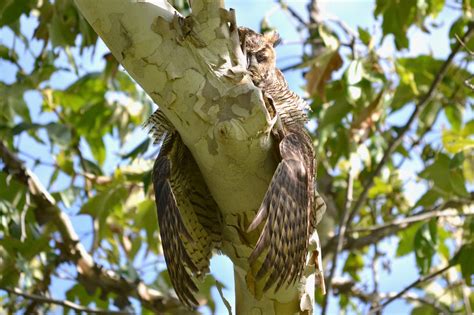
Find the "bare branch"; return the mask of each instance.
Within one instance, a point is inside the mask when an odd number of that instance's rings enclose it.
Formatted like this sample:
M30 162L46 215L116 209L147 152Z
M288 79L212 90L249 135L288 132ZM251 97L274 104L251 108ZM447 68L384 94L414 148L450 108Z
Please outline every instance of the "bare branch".
M129 312L117 311L104 310L87 308L85 307L67 300L59 300L40 295L26 293L17 288L10 289L8 288L0 288L0 290L3 290L11 294L21 296L27 299L42 303L53 304L62 306L79 312L83 312L91 314L130 314Z
M319 10L318 0L311 0L309 4L308 3L308 8L310 24L314 27L316 27L321 23L320 8Z
M301 25L306 27L308 23L290 6L285 1L281 0L277 0L277 1L280 5L282 9L288 11L290 15L298 21Z
M474 215L473 211L462 213L453 209L443 209L445 210L426 211L422 213L381 225L366 228L352 229L347 232L348 235L344 241L343 248L345 250L352 250L359 249L379 241L384 238L388 237L416 223L434 218L457 216L470 216ZM323 249L323 252L327 254L335 251L336 249L337 235L336 237L331 238ZM370 233L366 236L354 238L350 235L360 234L358 233Z
M341 294L346 294L357 298L364 303L370 303L374 300L378 300L387 299L394 297L398 293L389 292L391 293L380 293L376 295L362 291L361 289L356 287L354 281L335 281L333 285L336 295ZM450 314L450 310L445 307L437 300L432 298L424 297L408 292L406 292L399 297L406 300L418 302L429 306L434 308L440 314Z
M375 308L369 312L369 314L373 314L382 309L395 300L401 297L405 294L411 289L423 283L435 278L443 273L453 266L452 265L448 265L443 268L437 271L425 276L420 277L420 278L413 282L398 293L393 296L389 297L387 301L383 302L380 306Z
M398 226L401 228L405 228L412 224L417 222L424 221L434 218L446 217L457 216L465 216L474 215L474 210L467 210L467 212L461 213L454 209L446 209L442 210L429 211L423 212L417 215L410 216L406 218L395 220L391 222L381 225L364 228L351 229L348 233L372 233L392 227Z
M346 196L346 201L344 209L344 214L341 220L338 236L337 237L336 250L333 255L332 263L330 272L329 277L330 281L328 281L327 289L327 293L324 298L322 309L322 315L326 314L332 283L331 279L333 279L336 271L337 263L337 259L339 255L343 248L344 238L348 223L349 209L351 205L353 196L353 188L354 174L351 167L349 169L348 174Z

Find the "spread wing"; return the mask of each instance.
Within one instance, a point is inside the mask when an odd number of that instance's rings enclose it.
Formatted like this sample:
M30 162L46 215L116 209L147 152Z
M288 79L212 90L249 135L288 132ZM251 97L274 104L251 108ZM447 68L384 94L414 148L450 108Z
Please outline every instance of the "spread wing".
M194 159L176 131L170 125L164 117L161 112L155 112L152 117L155 124L151 127L151 131L155 137L163 138L162 146L153 168L153 180L160 232L164 254L171 281L180 300L188 306L199 305L194 295L198 290L194 279L204 275L209 271L209 261L212 255L212 250L219 247L222 223L220 213L217 206L211 196ZM169 125L164 127L164 123Z
M275 292L285 283L289 284L299 279L304 267L308 245L310 229L314 220L312 208L314 186L312 142L308 143L308 139L303 132L292 132L283 137L279 145L280 153L282 159L277 167L259 210L248 230L253 230L266 219L265 224L254 250L249 258L252 265L262 253L267 250L264 260L256 276L259 280L269 273L264 289L265 292L276 283Z

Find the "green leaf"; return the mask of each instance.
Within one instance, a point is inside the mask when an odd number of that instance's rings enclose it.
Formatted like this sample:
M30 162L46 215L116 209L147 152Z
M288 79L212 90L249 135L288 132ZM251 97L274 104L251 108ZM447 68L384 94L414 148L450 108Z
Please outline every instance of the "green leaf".
M49 31L51 42L53 47L62 46L74 46L76 37L78 33L78 13L72 1L68 0L61 1L55 1L55 13L52 17L51 21L49 25Z
M90 199L81 207L80 214L88 214L93 217L97 221L99 226L98 230L99 230L98 236L99 240L103 238L106 232L111 232L105 229L105 223L108 216L116 210L120 210L128 196L128 191L122 184L117 184L106 187L106 189L102 191Z
M445 4L445 0L429 0L428 3L428 13L433 17L437 17L438 15L442 10Z
M17 22L22 14L26 14L30 12L30 8L34 2L31 0L2 0L0 3L0 27L5 25L9 25Z
M465 159L462 166L463 170L463 175L467 182L471 184L474 183L474 156L473 154L469 154Z
M362 255L351 252L348 257L343 268L343 272L345 272L349 273L354 280L359 281L360 279L359 271L364 267L364 263Z
M0 58L6 60L16 63L18 62L18 55L14 50L9 48L6 46L0 44Z
M98 36L97 34L83 16L79 14L78 18L79 26L79 32L81 36L82 40L81 45L81 51L82 53L82 48L95 45L96 41L97 43Z
M470 197L465 186L465 181L461 167L456 166L456 163L452 164L453 159L452 161L448 156L443 154L439 154L436 159L434 163L427 167L420 174L420 176L427 179L432 180L439 193L448 194L456 194L463 197Z
M146 233L147 240L147 244L149 245L156 243L156 239L155 234L158 230L157 217L155 203L151 200L148 199L143 201L137 205L137 213L134 218L134 222L135 222L134 226L139 229L144 229Z
M435 308L428 305L420 305L422 306L417 306L413 308L410 314L413 315L438 315L439 313Z
M413 252L414 250L414 243L415 235L419 229L422 223L418 223L411 226L410 227L399 232L399 241L397 249L396 254L397 257L401 257L409 254Z
M415 235L414 242L414 246L415 252L416 262L422 274L427 274L430 270L432 263L433 255L435 254L437 247L436 221L431 220L435 222L433 227L433 223L426 223L421 226L417 231Z
M459 130L461 126L463 118L462 108L460 108L457 106L449 106L445 108L445 113L448 120L454 130Z
M454 154L459 152L473 150L474 148L474 139L462 136L459 132L447 130L442 130L442 139L443 145L448 152Z
M363 43L367 46L371 46L370 45L372 38L372 37L367 30L361 27L358 27L359 38L360 38Z
M472 286L474 283L474 244L471 239L471 243L463 244L456 256L452 259L454 264L459 264L461 268L461 272L465 281L468 286Z
M351 109L351 105L346 101L342 101L340 102L336 102L331 106L327 109L319 125L319 128L322 129L330 125L338 123L349 113Z
M60 169L65 173L71 176L75 175L73 160L69 151L63 151L65 150L61 151L60 151L56 157L56 162Z
M386 195L392 192L394 187L389 183L384 181L380 178L376 177L374 180L374 184L372 188L369 191L369 195L368 193L369 198L373 199L379 195Z
M137 156L146 152L151 142L149 137L148 137L127 154L122 155L122 158L125 159L131 158L133 159L137 157Z
M106 150L104 142L102 137L98 137L92 136L90 137L86 137L88 143L93 156L99 165L103 165L104 162L106 158Z
M443 196L434 190L428 190L417 202L415 205L415 208L419 206L421 206L427 208L431 207L433 205Z
M455 170L451 170L449 179L453 191L458 195L469 199L470 195L466 188L465 179L464 177L461 169L453 169Z
M382 28L384 36L389 34L393 34L395 38L395 44L398 50L404 48L408 48L409 44L407 35L408 29L415 21L417 10L416 1L408 0L391 1L377 0L376 3L376 8L374 12L374 16L383 15Z
M31 259L36 255L46 250L49 246L49 237L43 236L37 239L27 238L23 241L21 241L18 239L10 237L5 237L0 240L0 248L4 249L8 252L13 255L20 255L29 261Z
M463 34L467 31L469 23L471 23L472 15L472 11L470 11L470 13L471 17L469 18L465 16L462 16L457 19L451 26L449 31L449 35L451 47L452 48L459 43L458 38L461 38ZM471 38L468 42L463 44L471 51L474 51L474 40L471 36ZM464 1L465 4L469 4L469 1ZM469 5L465 5L466 8ZM474 4L471 4L471 6L474 5Z
M435 186L439 188L443 192L447 193L451 191L451 187L450 183L447 179L449 178L450 174L450 166L449 168L450 161L449 157L443 154L439 154L437 158L434 163L427 167L420 175L422 177L433 181Z
M420 114L419 119L419 126L418 130L419 134L426 128L433 125L438 115L438 113L441 109L441 103L437 102L429 102L426 107L424 107Z
M81 189L77 189L76 187L70 187L66 189L59 192L59 195L61 200L66 208L70 208L74 202L81 191Z
M84 162L86 171L91 173L95 175L103 175L102 169L94 162L86 158L84 158Z
M70 130L67 126L54 122L52 122L47 125L46 124L46 129L51 140L51 141L60 146L64 148L66 148L70 145L72 137L72 135Z

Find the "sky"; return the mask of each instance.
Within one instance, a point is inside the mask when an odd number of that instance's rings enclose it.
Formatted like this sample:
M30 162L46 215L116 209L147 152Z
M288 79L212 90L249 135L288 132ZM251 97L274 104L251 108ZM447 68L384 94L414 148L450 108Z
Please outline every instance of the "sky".
M277 48L277 64L281 68L297 63L301 55L301 37L295 29L296 22L289 17L288 13L279 10L274 0L232 0L226 2L227 8L235 8L238 24L258 30L260 22L266 13L270 25L275 26L283 39L283 44ZM377 38L381 38L381 29L373 17L374 1L362 0L334 0L320 2L323 15L337 17L355 30L359 27L367 28ZM443 26L428 35L414 28L409 29L410 50L402 53L407 56L415 56L422 53L432 53L437 57L444 58L449 52L447 45L447 28L456 17L454 11L445 8L440 17L443 21ZM391 273L381 271L381 292L398 291L417 278L418 273L414 266L414 255L393 260ZM215 278L225 284L224 296L234 306L233 287L233 270L230 260L224 256L215 256L211 262L211 271ZM108 50L101 41L94 56L89 50L81 61L81 73L103 68L102 55ZM88 217L75 215L79 208L73 206L70 210L74 226L87 248L92 243L89 233L90 221ZM28 92L25 98L37 122L43 123L53 120L48 114L40 114L41 98L37 92ZM107 138L106 143L108 152L105 167L108 172L112 173L118 162L117 154L122 153L113 139ZM300 70L284 73L291 88L302 95L304 81ZM54 75L50 84L56 88L63 88L76 79L75 75L64 71ZM15 68L7 63L0 61L0 81L12 83L15 78ZM70 281L56 279L52 288L54 298L62 298L66 288L72 285ZM386 308L386 314L406 314L410 308L405 302L395 302ZM390 36L384 40L380 53L384 56L391 56L394 52L394 44ZM303 18L307 18L306 1L287 1ZM34 171L46 186L51 174L51 168L39 166ZM28 146L30 152L44 152L47 157L49 153L44 148L26 138L20 140L22 144ZM381 249L387 252L388 257L393 257L397 242L393 239L388 239L381 244ZM127 145L125 151L136 146L146 135L144 131L138 129ZM22 17L22 32L30 37L35 26L34 20ZM407 179L419 170L421 165L413 155L413 160L404 171ZM11 46L12 36L7 30L0 29L0 43ZM424 191L415 183L410 183L410 190L416 192L410 197L416 200ZM53 190L59 190L68 186L69 182L60 178ZM337 313L336 299L331 299L329 314ZM403 123L408 115L402 111L394 120ZM32 63L31 57L23 56L23 62L27 70ZM361 282L370 283L371 273L365 272L362 276ZM217 303L217 314L225 314L226 310L222 303ZM31 49L38 52L41 47L38 41L32 43ZM86 145L80 145L86 156L91 156ZM216 289L214 295L216 301L222 301ZM29 167L33 167L33 161L23 157L28 161ZM60 62L67 63L65 56ZM439 141L435 134L432 140ZM209 310L201 309L205 314ZM158 270L151 270L150 275ZM66 272L74 273L73 269Z

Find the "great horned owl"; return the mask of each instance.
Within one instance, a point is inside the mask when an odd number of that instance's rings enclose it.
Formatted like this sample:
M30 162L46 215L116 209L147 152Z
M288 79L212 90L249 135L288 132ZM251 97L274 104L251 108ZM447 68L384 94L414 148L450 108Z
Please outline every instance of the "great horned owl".
M314 186L314 154L311 138L304 128L306 103L289 89L283 74L275 65L275 53L273 46L278 38L276 34L262 35L246 28L239 28L239 34L243 50L246 54L248 63L247 68L255 85L261 88L269 110L279 122L274 126L273 134L278 143L280 161L257 215L249 227L249 231L255 229L265 221L261 235L249 259L251 264L256 263L260 255L266 251L266 256L256 276L259 279L267 276L264 291L276 283L275 290L279 289L282 284L294 282L300 278L304 266L310 236L325 207ZM193 306L198 304L194 295L198 290L193 278L202 276L209 271L209 262L213 250L219 248L222 235L223 222L220 211L204 181L195 160L175 129L159 109L149 119L147 123L156 142L162 142L162 146L153 168L152 177L163 249L171 281L180 300L187 305Z
M305 112L309 105L290 89L282 73L276 66L276 58L274 46L279 40L277 33L259 34L248 28L239 28L239 35L243 51L247 58L247 65L254 84L262 90L269 112L276 111L277 122L272 131L278 143L280 162L274 174L261 206L248 230L254 230L265 220L264 228L249 259L253 264L262 253L267 252L264 261L256 275L257 279L262 278L269 273L264 289L266 291L276 283L275 290L279 289L283 283L293 283L300 278L304 267L310 239L326 208L324 201L317 192L315 185L315 164L313 142L304 125L307 120ZM320 285L324 291L319 240L316 240L317 254L316 266Z

